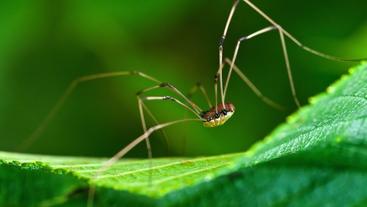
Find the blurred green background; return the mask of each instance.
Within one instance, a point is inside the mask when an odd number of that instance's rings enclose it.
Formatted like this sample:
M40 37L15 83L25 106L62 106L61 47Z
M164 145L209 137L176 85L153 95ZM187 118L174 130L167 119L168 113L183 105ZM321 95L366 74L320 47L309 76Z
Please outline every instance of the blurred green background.
M35 129L69 84L74 78L91 73L124 70L139 70L176 86L185 93L198 81L202 82L213 98L213 79L218 63L218 44L232 1L178 0L71 1L41 1L1 1L0 9L0 150L12 151ZM264 104L234 75L230 84L228 100L234 103L237 109L236 114L224 126L216 128L205 128L199 123L181 124L166 129L169 140L168 147L159 132L152 136L153 156L197 156L244 151L255 142L262 138L296 109L291 97L278 34L273 32L254 39L242 45L237 64L263 92L286 107L286 111L277 111ZM39 139L25 152L70 155L97 156L110 156L142 133L135 94L139 90L153 84L137 77L122 77L85 83L78 88ZM253 0L256 4L305 44L330 54L347 57L362 57L367 55L367 2L363 0L340 1L324 0L293 1L289 0L263 1ZM322 91L353 64L328 61L307 53L288 41L288 47L296 87L302 104L307 104L307 98ZM238 38L270 25L241 1L235 15L224 47L226 56L231 57ZM147 104L162 122L192 116L170 102L154 102ZM141 144L127 156L131 157L146 157L145 145ZM197 94L194 99L205 109L205 101ZM163 89L150 94L159 95L173 95Z

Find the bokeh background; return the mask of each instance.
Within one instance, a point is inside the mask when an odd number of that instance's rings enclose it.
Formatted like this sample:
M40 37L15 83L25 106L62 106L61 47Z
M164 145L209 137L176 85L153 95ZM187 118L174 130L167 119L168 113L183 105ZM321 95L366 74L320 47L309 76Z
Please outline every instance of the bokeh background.
M175 85L182 91L188 91L197 81L201 81L213 97L213 79L218 63L218 40L222 33L232 0L177 0L71 1L40 1L4 1L0 3L0 150L13 151L39 124L71 81L78 76L99 72L126 70L138 70ZM173 126L166 130L169 140L167 145L163 140L161 134L157 133L152 136L153 156L198 156L245 151L252 144L266 135L296 109L291 97L279 40L279 35L274 31L243 44L237 63L241 68L265 94L286 107L286 111L277 111L264 104L234 75L230 84L228 98L237 108L235 116L222 127L207 129L199 123L190 123ZM91 156L110 156L142 133L135 94L139 90L153 84L138 77L121 77L85 83L78 88L39 139L26 152L48 154ZM330 54L347 57L367 57L367 2L363 0L337 1L329 0L313 0L301 1L283 0L269 1L253 0L256 4L305 44ZM288 47L296 86L301 102L305 105L309 97L322 91L354 64L328 61L307 53L288 41ZM244 3L240 3L225 43L225 55L231 57L238 38L270 25ZM192 116L172 102L156 102L147 104L162 122ZM130 153L128 157L146 157L145 145L141 144ZM193 98L205 109L205 103L201 96L197 95ZM155 95L173 95L163 89L150 94Z

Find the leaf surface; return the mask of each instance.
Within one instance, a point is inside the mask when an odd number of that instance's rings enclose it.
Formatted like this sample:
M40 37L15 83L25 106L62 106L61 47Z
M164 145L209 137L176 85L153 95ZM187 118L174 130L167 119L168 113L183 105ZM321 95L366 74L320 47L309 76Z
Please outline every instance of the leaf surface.
M249 206L365 206L367 202L367 149L367 65L363 64L351 70L351 75L346 75L327 89L327 92L312 98L310 105L303 107L296 113L290 116L286 122L275 129L270 135L246 152L235 154L196 158L174 158L154 159L151 164L148 160L122 160L102 174L98 179L91 179L103 163L104 159L31 155L0 152L0 204L11 206L82 206L86 204L88 187L91 182L97 186L95 204L99 206Z

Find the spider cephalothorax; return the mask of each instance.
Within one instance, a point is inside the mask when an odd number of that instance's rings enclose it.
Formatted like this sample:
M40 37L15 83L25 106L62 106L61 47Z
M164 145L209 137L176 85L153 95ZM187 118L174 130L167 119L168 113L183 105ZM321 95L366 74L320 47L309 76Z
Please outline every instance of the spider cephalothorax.
M233 114L235 110L235 108L233 104L231 103L225 103L224 105L222 104L218 104L218 105L211 108L207 111L205 111L201 113L201 117L204 119L203 124L206 127L216 127L224 124Z

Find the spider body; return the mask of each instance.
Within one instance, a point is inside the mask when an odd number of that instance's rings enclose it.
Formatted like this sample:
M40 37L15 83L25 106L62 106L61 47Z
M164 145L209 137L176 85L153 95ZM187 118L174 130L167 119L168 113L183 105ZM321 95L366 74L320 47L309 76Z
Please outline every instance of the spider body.
M216 127L222 125L234 114L235 110L235 108L233 104L231 103L225 103L224 105L222 104L218 104L218 105L211 108L207 111L203 111L200 115L205 121L203 121L203 126L206 127Z

